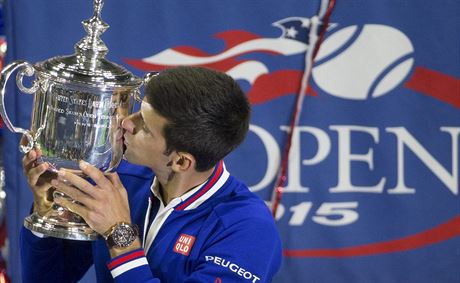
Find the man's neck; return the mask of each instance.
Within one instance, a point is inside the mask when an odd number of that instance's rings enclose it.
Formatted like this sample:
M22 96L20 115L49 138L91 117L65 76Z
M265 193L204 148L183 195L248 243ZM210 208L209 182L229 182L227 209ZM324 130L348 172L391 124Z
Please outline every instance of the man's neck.
M163 202L165 206L170 203L173 199L181 196L185 194L197 186L205 182L211 175L215 168L212 168L208 170L203 172L195 172L177 173L169 180L164 181L160 180L160 191Z

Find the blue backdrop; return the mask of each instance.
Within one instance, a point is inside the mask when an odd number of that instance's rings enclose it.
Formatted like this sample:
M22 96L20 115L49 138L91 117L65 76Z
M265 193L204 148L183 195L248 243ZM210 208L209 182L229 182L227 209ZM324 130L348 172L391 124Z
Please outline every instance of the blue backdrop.
M338 0L322 46L318 54L289 159L288 180L276 220L284 244L284 262L274 282L460 282L460 236L459 169L460 104L460 2L455 0L432 1L428 0ZM179 64L208 66L228 73L240 82L253 106L251 128L246 142L225 160L230 171L247 183L252 190L268 201L275 182L293 105L304 67L305 37L312 16L317 13L320 1L230 0L211 1L159 0L114 0L105 2L102 17L111 26L102 37L110 50L108 59L124 66L140 77L146 70L159 70ZM9 0L5 6L9 61L20 59L35 63L55 56L72 54L74 44L85 35L80 22L92 15L92 1L33 0ZM10 241L9 272L14 282L20 282L18 231L30 208L31 196L20 166L21 155L18 151L19 136L6 133L4 152L7 180L9 237ZM30 126L32 96L20 93L11 82L5 100L13 124L26 128ZM86 280L93 281L90 273Z

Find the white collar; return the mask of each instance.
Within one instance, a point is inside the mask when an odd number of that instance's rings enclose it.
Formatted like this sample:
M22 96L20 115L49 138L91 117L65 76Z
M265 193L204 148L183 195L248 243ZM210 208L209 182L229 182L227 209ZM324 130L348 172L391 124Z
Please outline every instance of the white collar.
M197 207L208 199L222 187L230 176L229 172L226 169L224 162L221 159L215 167L214 170L208 179L197 187L187 192L181 196L176 198L167 205L167 207L171 207L170 203L174 203L175 210L188 210L193 209ZM159 199L161 204L163 203L161 200L161 195L159 192L159 183L156 177L151 187L152 193Z

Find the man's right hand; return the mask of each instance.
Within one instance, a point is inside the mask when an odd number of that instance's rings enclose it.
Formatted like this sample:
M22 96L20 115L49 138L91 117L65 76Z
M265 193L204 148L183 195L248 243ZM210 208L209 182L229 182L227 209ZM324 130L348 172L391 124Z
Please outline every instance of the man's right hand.
M42 215L51 207L52 203L52 199L51 180L57 178L57 174L47 171L49 167L49 163L39 163L38 160L42 154L39 149L31 149L23 158L22 162L24 175L26 176L28 184L31 188L33 194L34 202L33 210L39 214Z

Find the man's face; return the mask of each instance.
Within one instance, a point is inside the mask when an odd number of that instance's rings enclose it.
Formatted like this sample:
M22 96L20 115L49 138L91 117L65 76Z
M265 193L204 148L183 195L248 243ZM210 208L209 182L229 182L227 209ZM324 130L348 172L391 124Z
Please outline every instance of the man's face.
M157 174L160 174L161 172L170 170L167 165L171 159L168 156L164 155L166 148L166 142L163 133L163 127L167 124L167 120L156 112L150 104L143 100L140 111L133 114L125 118L122 123L122 126L125 131L124 135L123 135L126 148L124 156L129 162L149 167Z

